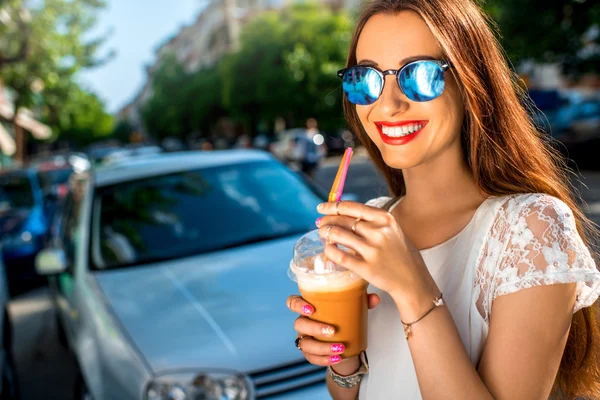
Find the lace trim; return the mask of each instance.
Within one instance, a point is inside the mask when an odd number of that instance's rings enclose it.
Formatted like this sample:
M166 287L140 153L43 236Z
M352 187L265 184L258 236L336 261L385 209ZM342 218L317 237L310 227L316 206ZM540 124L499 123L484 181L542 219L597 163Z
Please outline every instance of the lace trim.
M486 322L489 322L493 300L500 296L514 293L526 288L561 283L577 283L577 296L573 312L592 305L600 295L600 274L592 257L577 231L574 217L568 206L557 198L544 194L519 194L507 196L497 213L491 228L486 234L485 244L478 257L474 283L474 296L478 310ZM375 207L382 207L392 198L385 196L369 200L366 204Z
M600 274L590 253L577 232L573 214L566 204L558 199L544 194L509 195L498 211L492 227L488 233L483 250L479 256L474 282L477 308L484 319L489 322L493 300L499 296L514 293L525 288L560 283L577 283L577 296L574 312L591 305L600 295Z

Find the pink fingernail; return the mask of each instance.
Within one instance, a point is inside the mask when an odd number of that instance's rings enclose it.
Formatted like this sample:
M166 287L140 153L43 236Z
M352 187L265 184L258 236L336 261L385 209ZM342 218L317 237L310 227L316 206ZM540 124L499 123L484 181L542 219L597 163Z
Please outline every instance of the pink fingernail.
M317 227L320 227L322 218L321 217L317 219L316 219L315 223Z
M332 351L335 353L343 353L345 349L345 346L342 344L333 344L332 347Z
M330 363L334 364L339 362L341 361L341 357L338 355L334 355L336 356L331 356L330 359Z
M312 314L314 310L312 306L308 305L304 305L302 308L302 310L303 314L308 315Z

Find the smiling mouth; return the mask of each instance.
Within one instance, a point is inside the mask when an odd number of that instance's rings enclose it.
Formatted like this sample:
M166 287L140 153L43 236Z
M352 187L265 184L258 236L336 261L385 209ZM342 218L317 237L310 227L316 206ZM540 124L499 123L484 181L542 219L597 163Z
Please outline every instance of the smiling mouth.
M378 122L376 124L382 134L388 137L393 138L398 138L407 136L412 134L422 129L426 125L428 121L408 121L403 123L394 124Z

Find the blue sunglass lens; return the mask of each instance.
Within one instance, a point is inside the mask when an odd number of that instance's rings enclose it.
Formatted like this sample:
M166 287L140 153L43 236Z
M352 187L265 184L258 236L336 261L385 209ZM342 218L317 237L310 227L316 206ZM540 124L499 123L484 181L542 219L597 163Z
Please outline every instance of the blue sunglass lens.
M399 76L399 83L405 95L411 100L417 102L423 102L433 100L441 95L445 86L444 72L441 66L431 61L422 61L407 65Z
M345 94L350 102L357 105L368 105L374 103L380 95L383 85L383 81L380 75L373 69L365 67L356 66L347 70L343 76L342 86Z

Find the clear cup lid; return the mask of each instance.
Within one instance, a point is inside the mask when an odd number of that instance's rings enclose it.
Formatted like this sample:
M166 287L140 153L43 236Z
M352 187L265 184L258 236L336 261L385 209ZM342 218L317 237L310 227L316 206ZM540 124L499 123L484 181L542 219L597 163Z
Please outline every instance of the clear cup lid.
M336 264L326 258L324 254L325 242L318 234L318 230L313 230L300 238L295 244L289 274L292 279L296 281L296 273L321 275L336 274L348 271L347 269ZM346 251L351 251L347 248L338 244L338 247Z

